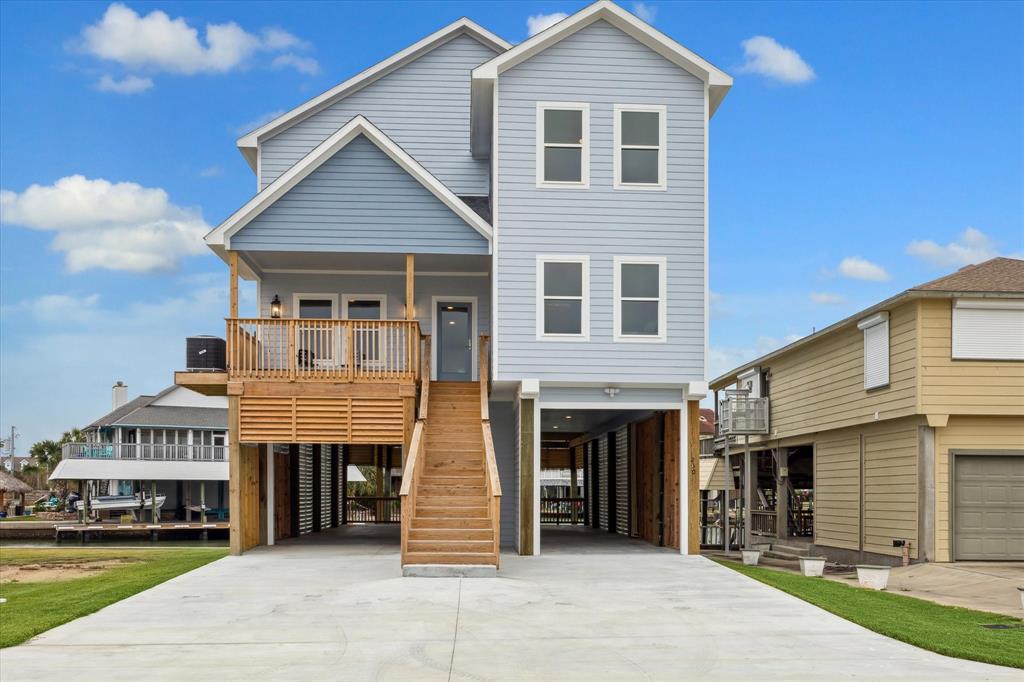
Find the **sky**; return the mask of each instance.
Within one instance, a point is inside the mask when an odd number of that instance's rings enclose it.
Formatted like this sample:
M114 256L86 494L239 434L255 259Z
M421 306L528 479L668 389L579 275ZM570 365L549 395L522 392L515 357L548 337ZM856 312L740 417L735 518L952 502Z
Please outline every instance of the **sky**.
M0 433L18 427L17 451L98 418L109 409L111 384L124 379L131 395L160 391L184 363L184 336L222 332L227 308L227 268L201 244L201 237L254 195L255 177L233 144L237 137L464 15L514 43L587 3L527 0L519 2L260 2L0 3ZM735 77L734 86L710 124L709 188L711 315L709 377L856 312L899 291L992 256L1024 254L1024 3L680 3L653 1L622 5ZM242 288L242 314L254 312L254 290Z

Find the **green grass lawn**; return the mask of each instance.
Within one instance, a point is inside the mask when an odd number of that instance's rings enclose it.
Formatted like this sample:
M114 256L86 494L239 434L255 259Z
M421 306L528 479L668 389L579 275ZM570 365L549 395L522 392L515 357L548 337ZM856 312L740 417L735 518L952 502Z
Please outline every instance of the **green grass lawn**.
M124 563L85 577L47 582L7 582L0 584L0 596L8 600L0 604L0 648L16 645L42 632L85 615L227 555L227 549L217 548L116 549L66 548L30 549L0 547L0 567L38 565L43 567L115 560Z
M983 624L1022 625L1021 620L1002 615L943 605L897 594L860 588L820 578L811 578L765 568L748 566L732 561L714 559L720 564L792 595L873 631L940 654L966 659L1020 668L1024 668L1024 627L1002 630L984 629Z

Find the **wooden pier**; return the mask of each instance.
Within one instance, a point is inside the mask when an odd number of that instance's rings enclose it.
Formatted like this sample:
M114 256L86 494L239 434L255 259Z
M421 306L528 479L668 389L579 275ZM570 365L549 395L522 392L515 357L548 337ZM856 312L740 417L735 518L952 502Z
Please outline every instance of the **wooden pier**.
M54 539L59 543L65 534L77 534L80 541L86 543L91 535L139 533L149 533L153 541L157 540L160 534L172 534L190 531L199 531L204 540L210 530L228 532L230 523L226 522L210 522L202 523L198 522L126 523L69 523L63 524L59 523L54 525Z

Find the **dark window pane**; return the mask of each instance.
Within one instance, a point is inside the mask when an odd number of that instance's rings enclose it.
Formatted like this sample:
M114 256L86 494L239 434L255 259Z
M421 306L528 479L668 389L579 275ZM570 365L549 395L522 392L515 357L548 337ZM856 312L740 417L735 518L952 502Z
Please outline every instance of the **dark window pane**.
M332 316L332 301L325 299L300 299L299 306L298 317L306 319L330 319Z
M544 263L544 296L582 296L582 263L557 262Z
M621 295L625 298L659 298L659 264L644 264L622 263L621 268Z
M544 300L544 333L553 334L582 334L582 302L578 300Z
M381 312L381 302L374 300L350 300L347 307L349 320L350 319L378 320L382 319Z
M556 182L581 182L582 159L582 150L578 148L549 147L544 149L544 180Z
M577 110L544 110L544 143L581 144L583 135L582 130L582 112Z
M629 335L648 335L657 336L659 332L658 327L658 301L622 301L621 333Z
M622 149L622 156L621 182L639 184L655 184L659 183L658 170L658 150Z
M622 145L658 146L660 130L658 112L622 112L621 131L621 141Z

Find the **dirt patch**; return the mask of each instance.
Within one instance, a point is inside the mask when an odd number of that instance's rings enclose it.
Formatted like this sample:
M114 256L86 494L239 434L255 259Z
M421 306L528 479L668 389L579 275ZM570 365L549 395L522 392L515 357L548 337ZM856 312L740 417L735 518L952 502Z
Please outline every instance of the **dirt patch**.
M30 564L0 567L0 583L34 583L63 581L96 575L112 568L125 565L123 560L103 560L90 562Z

